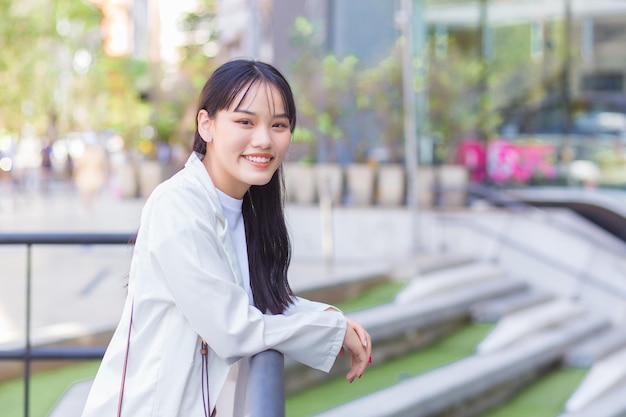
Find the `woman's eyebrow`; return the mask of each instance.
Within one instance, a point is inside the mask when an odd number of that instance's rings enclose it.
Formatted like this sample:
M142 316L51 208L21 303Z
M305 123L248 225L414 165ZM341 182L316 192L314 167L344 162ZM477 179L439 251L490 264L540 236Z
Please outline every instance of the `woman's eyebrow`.
M258 115L256 113L248 110L242 109L236 109L232 111L236 113L243 113L249 115L254 116ZM278 114L271 116L274 118L289 118L287 114L285 113L280 113L282 114Z
M242 113L250 115L255 115L257 114L253 112L248 110L240 109L234 109L233 112L238 113Z

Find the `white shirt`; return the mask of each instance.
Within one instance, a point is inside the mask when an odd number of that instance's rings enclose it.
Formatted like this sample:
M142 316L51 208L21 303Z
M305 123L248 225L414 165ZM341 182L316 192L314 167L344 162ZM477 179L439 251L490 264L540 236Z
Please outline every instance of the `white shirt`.
M243 200L234 198L217 189L217 193L227 222L227 226L234 244L242 275L244 287L248 294L250 305L254 304L250 281L247 245L244 222L242 211ZM244 385L248 374L249 367L248 358L242 358L232 366L216 404L217 410L217 417L235 415L235 409L245 403L245 389L240 389ZM245 413L244 409L238 411L239 414Z
M217 189L217 193L225 215L229 231L234 244L242 275L244 287L250 299L250 304L253 305L253 300L250 281L247 246L242 208L243 200L234 198Z

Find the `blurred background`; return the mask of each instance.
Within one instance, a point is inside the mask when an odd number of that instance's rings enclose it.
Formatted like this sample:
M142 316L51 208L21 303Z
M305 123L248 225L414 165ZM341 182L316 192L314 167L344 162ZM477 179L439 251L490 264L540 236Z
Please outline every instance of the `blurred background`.
M466 168L470 180L512 185L554 184L623 187L626 182L623 142L626 134L626 106L623 41L625 4L617 0L591 3L571 0L398 1L303 1L187 0L174 2L141 0L16 2L6 0L1 3L2 28L0 62L3 92L0 98L0 169L2 182L11 182L14 190L46 187L47 183L72 178L86 147L97 146L103 151L109 178L100 184L123 196L147 195L152 184L139 184L143 165L160 179L168 174L168 166L177 166L189 151L198 91L214 67L226 60L239 57L253 57L274 63L285 73L295 89L300 118L290 161L345 164L367 162L371 164L406 163L407 159L414 165L458 164ZM151 162L162 164L162 174Z

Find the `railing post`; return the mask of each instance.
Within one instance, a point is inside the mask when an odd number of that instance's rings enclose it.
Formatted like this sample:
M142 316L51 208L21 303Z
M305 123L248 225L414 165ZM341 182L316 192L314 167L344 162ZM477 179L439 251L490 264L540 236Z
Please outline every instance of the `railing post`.
M32 244L26 244L27 251L26 258L27 265L26 266L26 323L25 346L24 371L24 416L29 417L29 401L31 357L31 299L32 267Z
M246 407L249 415L253 417L285 417L285 411L284 366L284 358L281 352L273 350L267 350L252 357L250 361L250 368L246 398L247 403Z

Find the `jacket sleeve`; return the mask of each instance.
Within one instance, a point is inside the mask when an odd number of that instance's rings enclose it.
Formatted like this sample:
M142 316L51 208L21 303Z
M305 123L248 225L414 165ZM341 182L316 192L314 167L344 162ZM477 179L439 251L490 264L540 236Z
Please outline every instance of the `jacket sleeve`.
M291 315L299 312L314 311L323 311L329 308L333 308L339 311L337 308L329 304L324 303L310 300L305 298L299 297L295 297L293 304L290 305L284 313L286 315Z
M220 227L216 215L207 215L206 206L189 200L189 195L179 195L173 191L155 202L148 224L150 228L148 246L150 262L158 268L157 275L163 279L172 296L173 302L192 327L210 346L215 353L228 363L232 363L243 357L248 357L268 349L275 349L297 361L324 371L330 370L342 345L346 327L345 317L340 313L315 310L300 311L287 315L266 315L250 304L246 291L236 284L221 241L229 238L226 227Z

